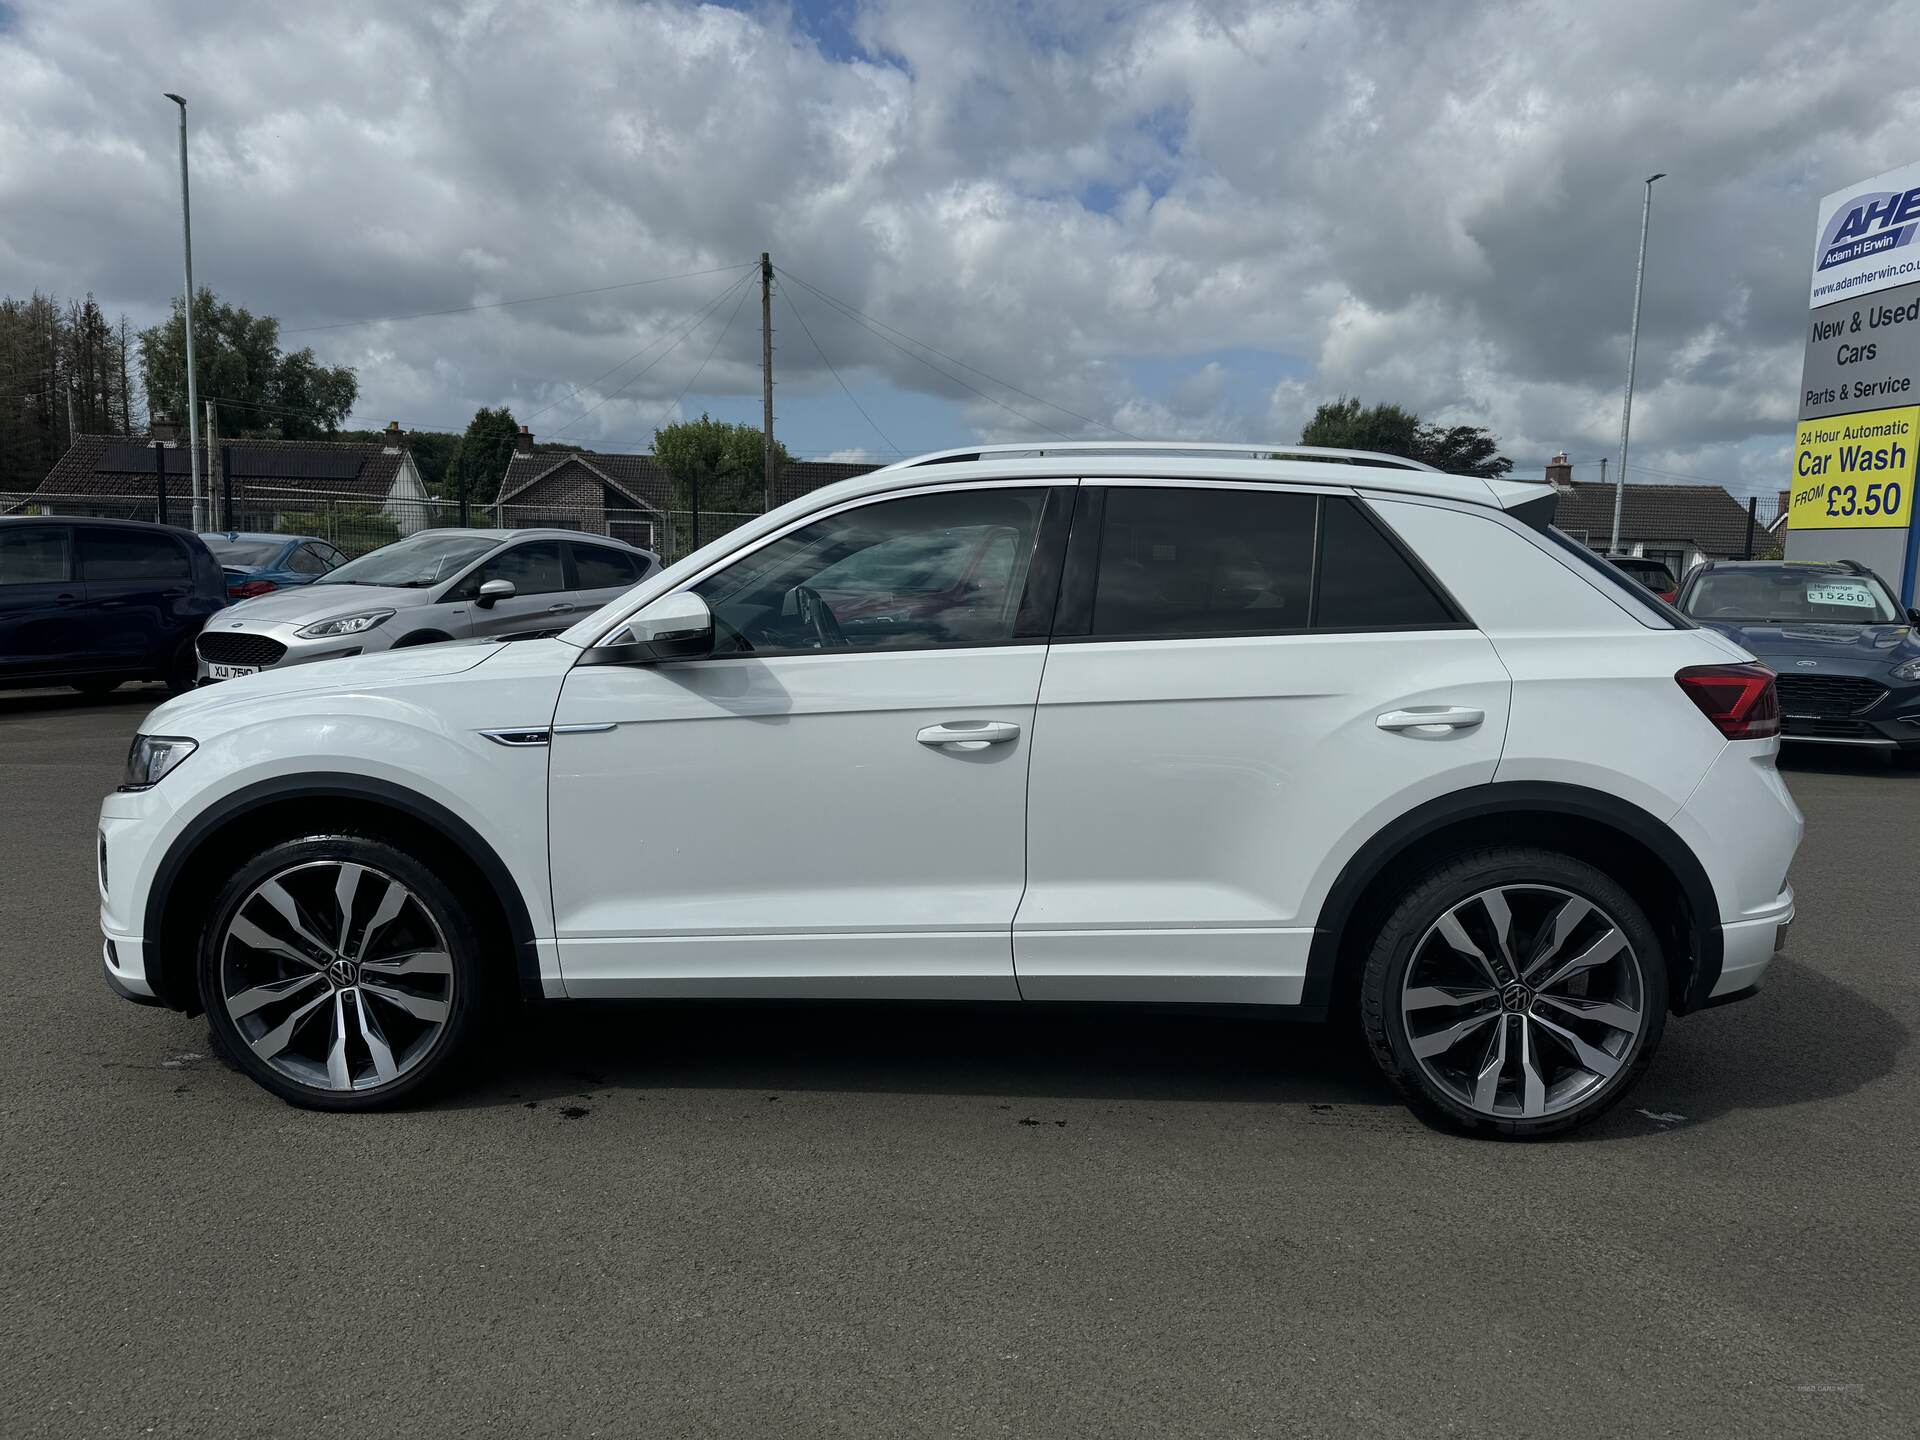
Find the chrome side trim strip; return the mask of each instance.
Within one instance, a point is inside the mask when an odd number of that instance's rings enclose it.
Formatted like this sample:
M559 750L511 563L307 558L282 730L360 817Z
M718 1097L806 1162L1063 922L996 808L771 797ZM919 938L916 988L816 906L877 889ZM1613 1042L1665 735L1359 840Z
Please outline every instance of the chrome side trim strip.
M552 734L576 734L609 732L617 729L617 722L582 722L560 725L552 727Z

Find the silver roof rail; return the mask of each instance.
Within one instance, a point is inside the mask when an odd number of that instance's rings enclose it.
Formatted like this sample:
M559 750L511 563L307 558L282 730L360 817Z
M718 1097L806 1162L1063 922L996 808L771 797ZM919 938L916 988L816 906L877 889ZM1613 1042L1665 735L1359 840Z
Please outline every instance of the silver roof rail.
M1074 441L1068 442L978 445L918 455L880 468L889 471L942 463L958 463L997 458L1033 457L1060 453L1121 455L1231 455L1340 464L1355 464L1438 473L1435 468L1404 457L1375 452L1293 444L1230 444L1203 442Z

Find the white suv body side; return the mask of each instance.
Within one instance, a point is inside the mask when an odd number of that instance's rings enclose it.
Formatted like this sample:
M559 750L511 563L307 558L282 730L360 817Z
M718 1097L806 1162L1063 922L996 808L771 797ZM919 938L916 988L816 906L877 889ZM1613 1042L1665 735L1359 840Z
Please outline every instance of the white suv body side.
M102 918L110 983L124 995L192 1009L203 897L177 903L209 838L348 804L405 811L465 855L467 883L499 901L524 994L560 998L748 995L1256 1003L1324 1011L1379 877L1504 812L1622 838L1684 898L1666 915L1677 1011L1754 986L1793 911L1786 874L1802 821L1773 767L1777 739L1727 740L1674 679L1680 669L1752 659L1564 549L1512 511L1548 496L1544 487L1358 464L1114 454L897 466L802 497L660 572L558 638L501 645L443 645L263 674L163 704L142 731L194 740L197 750L152 788L107 796L101 815ZM659 664L591 663L650 604L701 587L713 595L816 524L906 500L989 496L1041 516L1016 634L925 647L778 649ZM1250 633L1061 634L1101 506L1178 505L1181 493L1310 496L1318 526L1360 515L1435 586L1452 619L1409 625L1255 627ZM1037 631L1027 617L1051 538L1065 573ZM1327 583L1316 529L1312 606ZM1127 539L1151 566L1154 540Z

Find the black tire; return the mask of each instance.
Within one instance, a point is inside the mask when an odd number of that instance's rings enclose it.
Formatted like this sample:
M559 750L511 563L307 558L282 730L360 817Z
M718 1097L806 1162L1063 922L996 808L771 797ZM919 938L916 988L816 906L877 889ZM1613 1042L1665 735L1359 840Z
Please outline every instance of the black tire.
M436 856L413 856L373 834L325 834L281 841L248 861L222 886L200 940L197 982L215 1043L234 1064L267 1089L292 1105L326 1111L367 1111L416 1103L447 1087L468 1070L495 1015L502 988L480 940L474 917L436 872ZM421 910L406 909L386 926L425 935L421 915L437 930L449 964L443 992L438 974L429 978L430 988L447 999L438 1034L392 1079L358 1088L327 1088L291 1077L254 1050L229 1007L223 983L223 956L229 947L228 932L242 906L252 901L247 919L257 924L263 919L286 942L292 929L261 913L256 888L298 868L307 878L292 881L291 891L324 882L342 864L355 865L404 887ZM311 996L333 1001L357 1024L366 1069L377 1069L365 1038L369 1017L381 1041L397 1052L409 1016L388 1011L385 1000L368 1016L359 1012L369 1004L361 989L337 1000L337 985L317 963L309 963L320 974L293 998L264 1007L246 1022L255 1030L281 1021ZM349 942L354 939L353 915L361 916L358 947L350 943L348 953L370 948L371 912L378 913L381 886L349 909ZM281 956L241 943L236 964L276 966L280 974L298 979L306 972ZM295 1024L295 1042L307 1046L316 1041L311 1018ZM315 1014L330 1033L336 1013L324 1002ZM304 904L296 908L310 921L308 934L323 927ZM311 953L314 947L294 941L296 948Z
M72 688L84 696L94 698L106 695L117 689L122 682L120 678L100 677L74 682Z
M194 644L190 641L178 651L164 678L169 695L178 695L193 689L197 683L197 656Z
M1619 882L1589 863L1542 847L1486 849L1457 856L1419 878L1395 903L1373 939L1360 984L1361 1024L1375 1060L1416 1112L1428 1121L1464 1134L1507 1139L1536 1139L1564 1133L1594 1120L1630 1092L1653 1057L1664 1028L1668 995L1667 969L1659 937L1640 906ZM1619 1068L1565 1108L1535 1116L1479 1110L1431 1076L1415 1054L1402 992L1417 951L1432 954L1421 942L1458 906L1473 907L1474 897L1505 886L1520 892L1560 890L1597 908L1625 938L1631 951L1617 963L1637 975L1638 1030L1614 1058ZM1536 1013L1531 995L1514 996L1525 1008L1509 1014L1508 987L1502 986L1493 1010L1500 1035L1488 1028L1481 1060L1492 1062L1497 1043L1504 1075L1509 1036L1539 1033L1531 1018ZM1564 1023L1566 1015L1556 1007L1537 1011ZM1472 1030L1459 1043L1470 1055L1477 1030ZM1449 943L1441 954L1443 962L1461 953ZM1424 977L1420 988L1405 995L1432 994ZM1543 895L1540 903L1558 906L1564 900Z

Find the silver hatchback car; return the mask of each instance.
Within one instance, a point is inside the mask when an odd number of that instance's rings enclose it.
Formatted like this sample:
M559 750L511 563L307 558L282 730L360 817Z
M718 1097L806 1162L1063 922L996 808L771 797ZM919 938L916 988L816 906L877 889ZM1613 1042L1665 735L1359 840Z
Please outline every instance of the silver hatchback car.
M349 562L307 586L277 591L217 611L197 641L201 681L235 678L265 669L441 641L559 631L661 568L658 556L613 539L566 530L445 529L426 530Z

